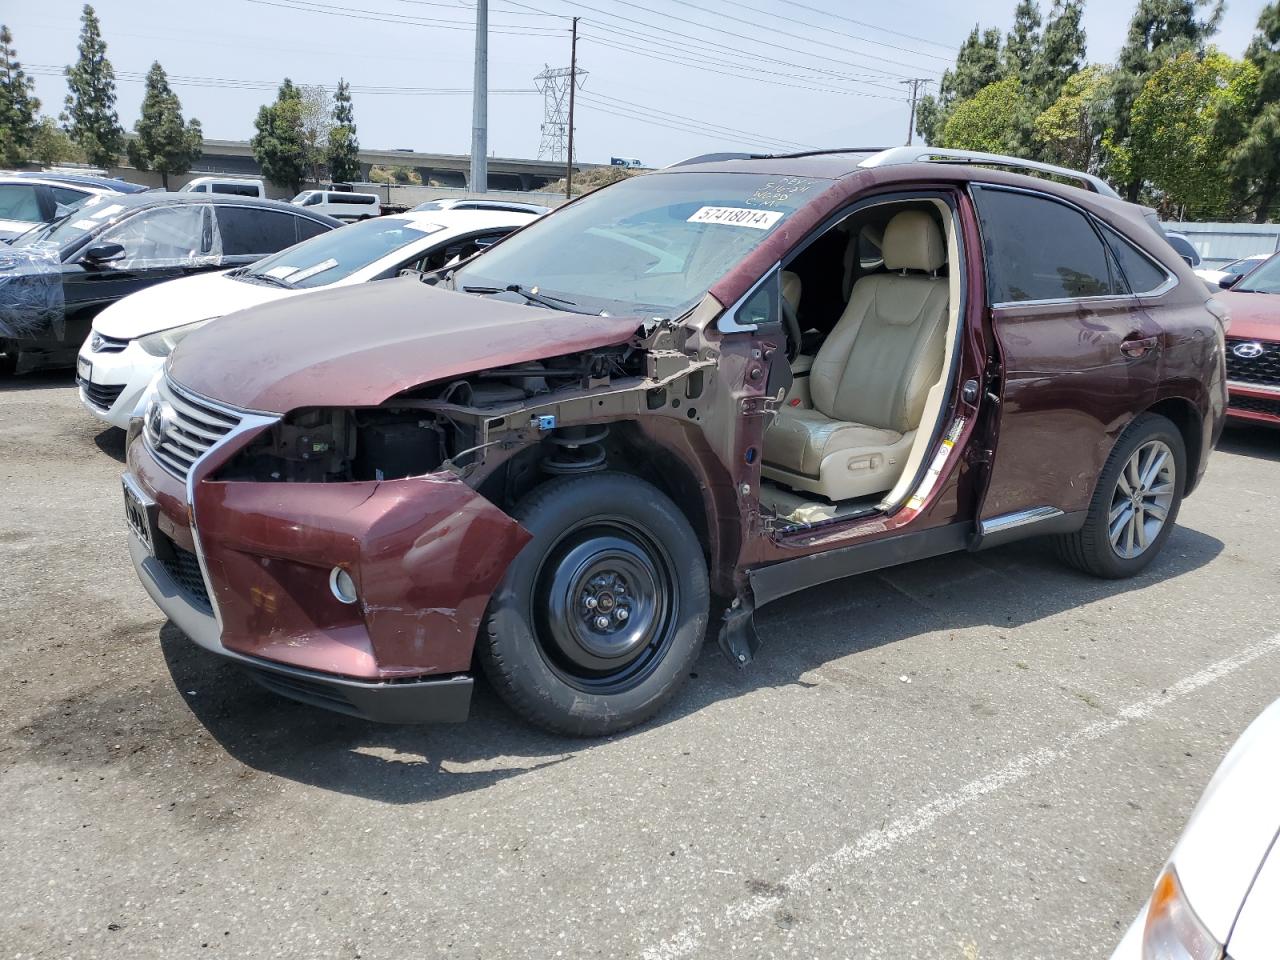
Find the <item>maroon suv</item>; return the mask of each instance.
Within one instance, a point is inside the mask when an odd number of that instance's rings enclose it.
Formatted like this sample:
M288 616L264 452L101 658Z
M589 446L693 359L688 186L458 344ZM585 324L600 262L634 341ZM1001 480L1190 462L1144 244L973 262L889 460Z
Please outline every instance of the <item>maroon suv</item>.
M743 665L755 654L754 609L793 591L914 559L1053 534L1067 562L1101 577L1129 577L1151 562L1170 534L1182 498L1198 484L1224 418L1223 316L1199 281L1135 208L1082 174L1084 188L997 168L1014 162L918 162L920 150L687 163L590 193L453 269L287 299L213 322L181 343L130 441L124 485L132 558L151 597L198 645L240 664L278 693L359 716L397 722L465 719L476 662L505 700L528 720L568 734L606 734L651 717L681 684L711 624L726 655Z

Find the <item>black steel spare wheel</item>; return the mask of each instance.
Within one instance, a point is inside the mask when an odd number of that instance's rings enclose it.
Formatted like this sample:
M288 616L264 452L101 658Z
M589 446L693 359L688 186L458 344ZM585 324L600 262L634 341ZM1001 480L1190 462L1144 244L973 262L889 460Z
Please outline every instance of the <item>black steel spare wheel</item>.
M636 477L613 472L555 479L531 493L512 513L532 535L493 596L480 646L482 663L501 696L526 718L555 731L580 735L602 735L624 729L652 716L678 688L700 648L706 625L708 602L707 574L701 548L683 513L660 491Z

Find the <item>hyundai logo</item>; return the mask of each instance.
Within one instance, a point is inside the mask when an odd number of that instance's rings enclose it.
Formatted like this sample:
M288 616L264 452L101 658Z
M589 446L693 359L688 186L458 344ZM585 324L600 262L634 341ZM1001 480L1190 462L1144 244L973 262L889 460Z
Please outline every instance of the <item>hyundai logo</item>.
M92 335L90 344L92 352L98 352L102 349L104 342L102 337L96 331Z
M1235 345L1232 352L1238 357L1244 359L1254 359L1260 356L1265 352L1265 347L1260 343L1255 341L1253 342L1246 342Z

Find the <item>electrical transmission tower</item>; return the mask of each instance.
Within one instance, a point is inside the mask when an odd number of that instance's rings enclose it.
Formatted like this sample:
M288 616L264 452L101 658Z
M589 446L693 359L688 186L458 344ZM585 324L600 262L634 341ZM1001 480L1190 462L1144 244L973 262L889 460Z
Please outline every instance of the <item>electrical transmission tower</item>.
M541 127L541 139L537 158L563 162L567 159L569 132L569 95L574 71L572 67L554 68L547 66L534 79L537 89L544 95L544 117ZM576 70L577 86L581 88L586 71Z

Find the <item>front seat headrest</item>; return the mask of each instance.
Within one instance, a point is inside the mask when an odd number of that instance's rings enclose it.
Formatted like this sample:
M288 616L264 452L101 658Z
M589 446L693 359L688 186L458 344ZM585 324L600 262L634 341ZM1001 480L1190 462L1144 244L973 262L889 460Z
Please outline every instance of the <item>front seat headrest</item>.
M914 270L932 273L946 262L946 247L940 230L931 216L923 210L908 210L895 215L885 228L882 249L884 264L889 270Z

